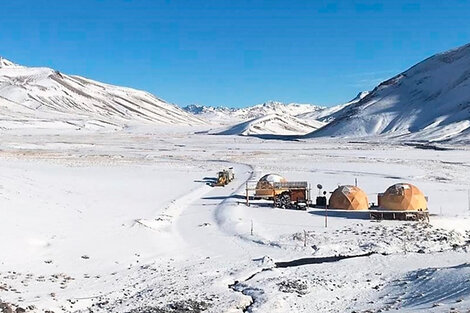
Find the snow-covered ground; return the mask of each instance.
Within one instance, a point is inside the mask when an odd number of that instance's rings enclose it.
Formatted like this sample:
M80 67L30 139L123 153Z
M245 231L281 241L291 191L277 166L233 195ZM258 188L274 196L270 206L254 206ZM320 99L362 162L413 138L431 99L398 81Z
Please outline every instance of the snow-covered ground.
M0 262L0 300L33 311L76 312L197 312L374 312L397 308L403 311L463 311L470 308L469 257L470 230L469 191L470 151L462 145L440 150L378 142L350 142L338 139L266 140L252 137L208 135L199 128L151 128L147 126L114 131L73 130L49 133L34 129L2 130L0 146L0 244L2 255ZM347 215L330 211L326 229L324 210L294 211L274 209L266 202L254 203L248 207L244 204L245 183L272 172L278 173L290 180L306 180L314 186L320 183L330 192L339 184L353 184L356 178L371 200L376 203L376 194L396 182L409 182L418 186L429 198L431 225L397 221L371 222L362 214ZM236 179L225 187L212 187L208 184L219 169L234 166ZM275 266L279 262L294 261L313 257L303 266ZM338 254L352 258L337 260Z

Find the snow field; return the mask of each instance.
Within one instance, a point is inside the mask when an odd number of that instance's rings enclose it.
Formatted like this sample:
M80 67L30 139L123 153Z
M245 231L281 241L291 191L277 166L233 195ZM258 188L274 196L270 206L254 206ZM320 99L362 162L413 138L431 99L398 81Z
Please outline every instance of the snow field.
M0 147L0 207L2 214L1 245L5 255L0 264L2 284L0 299L24 306L35 305L37 309L52 309L58 312L73 312L90 308L97 312L140 312L181 306L204 307L209 312L248 312L323 311L339 312L390 307L404 309L448 309L456 305L467 306L469 296L466 288L457 287L454 294L442 298L430 296L422 303L412 299L422 288L410 278L417 271L424 277L437 277L433 268L442 268L456 277L466 271L469 222L468 201L468 150L426 151L409 146L322 140L294 141L277 141L235 136L212 136L180 130L137 128L126 132L64 135L41 134L25 137L6 132ZM315 208L307 212L272 209L268 203L253 203L249 208L244 205L244 183L270 172L281 174L289 180L306 180L314 186L320 182L326 191L333 191L338 184L353 184L356 177L372 203L375 195L394 183L402 181L414 183L428 196L431 213L431 227L405 222L376 222L330 212L327 229L324 225L324 212ZM361 255L368 252L376 254L336 262L275 269L275 263L309 257L317 258L338 255ZM234 165L236 180L225 187L212 188L206 184L220 169ZM396 286L399 281L411 281L405 295ZM439 291L438 287L428 283L426 289ZM458 287L465 283L455 278ZM307 235L305 247L304 229Z

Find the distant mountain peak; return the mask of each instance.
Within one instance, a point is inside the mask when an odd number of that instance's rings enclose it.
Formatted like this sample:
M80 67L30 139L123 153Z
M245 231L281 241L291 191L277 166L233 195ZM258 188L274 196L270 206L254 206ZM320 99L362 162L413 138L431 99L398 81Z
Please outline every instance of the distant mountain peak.
M356 95L357 96L348 102L356 102L362 99L367 96L370 92L371 91L361 91L363 92L360 92Z
M0 68L11 67L19 67L19 65L12 62L7 59L6 59L1 56L0 57Z
M196 104L191 104L184 107L183 106L183 110L184 110L191 113L196 114L202 113L204 110L205 106Z
M269 100L261 104L261 106L270 107L283 106L287 105L286 104L279 101Z
M309 104L285 103L278 101L270 100L263 103L243 108L230 108L221 106L217 107L199 105L195 104L189 105L183 108L186 111L213 123L227 124L254 119L269 115L276 114L282 116L290 116L294 117L303 114L315 112L322 110L325 107Z

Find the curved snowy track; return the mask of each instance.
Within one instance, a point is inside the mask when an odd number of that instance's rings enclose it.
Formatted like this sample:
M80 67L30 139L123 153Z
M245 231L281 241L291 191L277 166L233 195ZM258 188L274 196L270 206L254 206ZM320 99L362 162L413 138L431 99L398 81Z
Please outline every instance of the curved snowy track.
M196 270L200 272L203 286L210 285L210 289L217 293L225 299L217 302L217 307L214 312L248 312L252 304L256 302L255 297L235 287L239 282L243 282L275 264L264 264L264 256L272 254L274 248L267 245L261 245L249 239L252 216L248 213L252 208L245 206L244 191L246 182L253 177L253 168L245 164L230 164L235 170L235 179L225 187L215 187L203 196L186 206L175 222L175 235L184 241L184 250L191 261L186 263L200 262ZM193 270L192 265L187 265Z
M214 187L207 193L193 202L188 204L176 221L176 231L182 237L186 244L193 249L195 248L203 254L212 257L236 253L242 255L246 255L246 247L241 247L237 239L233 235L239 230L240 224L244 224L244 209L245 211L244 199L240 195L245 185L246 181L250 179L252 175L252 169L249 165L236 164L232 164L235 172L235 179L225 187ZM245 230L248 234L250 229Z

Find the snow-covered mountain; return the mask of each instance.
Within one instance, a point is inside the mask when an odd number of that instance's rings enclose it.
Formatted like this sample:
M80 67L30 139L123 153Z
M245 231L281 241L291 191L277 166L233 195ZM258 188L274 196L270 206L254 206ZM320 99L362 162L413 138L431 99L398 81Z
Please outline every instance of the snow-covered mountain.
M196 125L205 124L202 120L174 105L166 102L146 92L129 88L115 86L102 83L78 76L64 74L50 68L36 67L24 67L0 57L0 99L3 99L0 105L2 115L0 117L0 127L8 128L12 125L26 124L30 122L59 123L84 127L90 123L99 127L106 125L123 126L130 122L172 125ZM26 117L31 120L25 121Z
M15 64L12 62L0 56L0 68L6 67L10 67L14 66L18 67L20 65Z
M229 124L238 121L242 119L238 116L238 110L236 109L225 107L216 107L193 104L183 107L183 110L200 118L210 123L215 124Z
M356 103L349 105L335 113L335 119L330 124L315 132L311 136L327 136L354 137L375 136L379 135L408 140L437 141L470 141L470 44L435 55L421 62L402 73L380 84L369 94Z
M273 101L269 101L262 104L255 105L251 107L239 109L237 114L244 119L250 118L254 118L272 114L285 115L297 116L301 114L305 114L309 112L317 112L325 108L320 106L310 104L288 103L286 104L281 102Z
M246 136L261 135L304 135L321 127L325 124L315 120L307 122L287 114L269 114L264 116L258 117L232 126L220 131L216 132L216 134L223 135L242 135Z
M309 117L308 119L297 118L296 116L306 114L315 114L325 109L324 107L308 104L289 103L289 104L273 101L244 108L238 108L216 107L196 105L190 105L183 109L197 116L214 125L225 125L225 128L209 131L213 134L228 135L242 135L246 136L255 135L283 135L304 135L314 131L326 124Z
M196 105L191 105L183 108L187 111L209 122L216 124L233 124L234 122L245 121L270 115L275 115L282 116L286 115L291 116L295 116L323 111L324 107L310 104L288 103L289 104L275 101L269 101L264 103L244 108L238 108L216 107Z
M296 117L307 120L311 120L313 119L328 123L332 121L338 116L335 114L348 106L356 103L369 94L369 91L363 91L359 93L358 92L357 96L348 102L334 106L330 107L323 107L319 110L308 112L301 114L297 115Z

